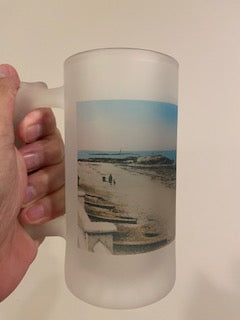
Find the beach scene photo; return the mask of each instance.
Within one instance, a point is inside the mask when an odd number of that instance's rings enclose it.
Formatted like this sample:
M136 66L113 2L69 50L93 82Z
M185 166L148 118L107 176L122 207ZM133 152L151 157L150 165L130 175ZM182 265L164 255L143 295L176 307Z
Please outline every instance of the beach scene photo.
M175 234L176 165L177 108L177 106L169 103L149 101L108 100L106 101L98 101L82 102L77 104L77 136L78 142L77 164L78 168L77 177L78 199L78 235L77 244L79 248L94 252L102 252L115 255L144 253L161 248L174 240Z

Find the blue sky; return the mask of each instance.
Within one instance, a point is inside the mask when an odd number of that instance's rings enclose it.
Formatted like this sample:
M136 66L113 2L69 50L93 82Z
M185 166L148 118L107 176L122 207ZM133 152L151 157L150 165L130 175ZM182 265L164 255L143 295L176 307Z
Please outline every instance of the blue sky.
M77 104L78 138L78 150L151 150L176 149L177 114L177 107L172 104L160 102L148 101L122 100L110 100L106 101L102 101L82 102Z

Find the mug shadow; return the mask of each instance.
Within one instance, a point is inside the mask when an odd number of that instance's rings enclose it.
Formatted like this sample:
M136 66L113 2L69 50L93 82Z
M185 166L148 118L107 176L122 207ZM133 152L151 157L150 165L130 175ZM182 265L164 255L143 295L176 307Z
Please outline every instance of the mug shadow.
M240 318L240 265L239 263L233 272L231 281L235 281L234 289L227 289L223 287L218 286L211 281L206 275L200 274L193 284L193 291L190 300L189 304L186 309L185 316L185 320L239 320Z

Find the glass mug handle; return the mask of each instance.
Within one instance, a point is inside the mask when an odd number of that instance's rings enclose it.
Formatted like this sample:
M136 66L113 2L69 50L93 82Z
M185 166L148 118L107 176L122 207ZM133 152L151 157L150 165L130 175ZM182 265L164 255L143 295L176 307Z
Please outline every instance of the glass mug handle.
M41 82L31 83L21 82L20 87L17 94L16 101L14 120L14 126L15 131L21 121L27 113L31 112L34 109L40 107L49 107L64 108L64 102L63 87L60 87L49 89L45 83ZM34 238L49 236L60 236L65 237L65 232L66 226L65 219L65 215L64 215L44 224L36 226L24 226L28 233ZM16 139L16 147L22 146L20 140Z

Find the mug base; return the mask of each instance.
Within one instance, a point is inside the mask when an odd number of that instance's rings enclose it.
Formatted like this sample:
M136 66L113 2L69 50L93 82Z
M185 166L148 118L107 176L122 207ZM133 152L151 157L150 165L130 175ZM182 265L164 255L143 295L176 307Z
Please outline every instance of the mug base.
M94 254L81 250L81 256L76 261L66 260L72 263L66 263L65 273L66 283L70 291L77 297L85 302L95 306L112 309L128 309L139 308L157 302L168 294L174 286L176 270L175 247L175 241L157 250L148 253L123 256L111 256Z

